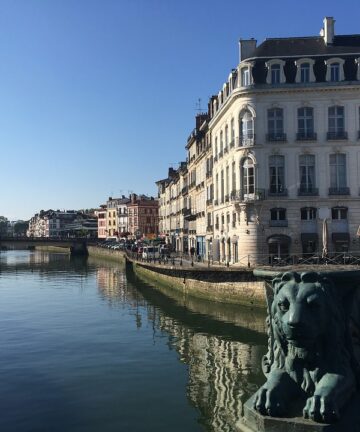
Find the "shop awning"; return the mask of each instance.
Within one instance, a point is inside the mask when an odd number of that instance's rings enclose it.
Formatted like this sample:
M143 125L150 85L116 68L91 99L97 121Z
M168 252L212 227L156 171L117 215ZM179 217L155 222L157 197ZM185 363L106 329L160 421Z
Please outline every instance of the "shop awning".
M332 241L335 242L348 242L350 241L350 237L349 233L345 232L347 233L332 233Z
M288 244L291 242L291 238L285 235L277 234L276 235L270 236L267 240L268 244L280 243L281 244Z
M303 242L314 241L318 241L318 234L316 233L301 233L301 241Z

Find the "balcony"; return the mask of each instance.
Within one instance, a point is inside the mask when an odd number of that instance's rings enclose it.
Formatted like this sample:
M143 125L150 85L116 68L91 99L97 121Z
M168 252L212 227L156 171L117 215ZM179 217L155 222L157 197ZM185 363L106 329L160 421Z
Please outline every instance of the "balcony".
M186 186L184 188L183 186L181 193L183 194L181 195L186 195L188 192L188 187Z
M206 177L207 179L211 177L212 177L212 171L207 171L206 173Z
M317 139L317 134L314 132L300 132L296 134L296 140L299 141L316 141Z
M288 220L270 220L269 225L271 227L288 227Z
M255 201L264 200L265 198L265 190L263 189L255 189L254 192L250 193L246 193L243 191L232 191L229 198L231 202L251 202Z
M288 196L288 190L285 188L276 190L278 189L275 188L270 188L268 191L268 196L273 197L284 197Z
M189 188L190 189L194 188L196 186L196 182L194 181L190 183Z
M206 227L206 231L209 232L213 232L213 225L209 225Z
M281 132L275 133L277 132L273 132L266 135L266 140L269 142L286 142L287 140L286 134Z
M213 203L213 199L211 199L213 198L209 199L206 201L206 205L209 206L211 206Z
M330 187L329 190L329 195L350 195L350 188L348 187Z
M327 140L346 140L348 139L348 135L347 132L343 131L336 131L332 132L327 132Z
M214 200L213 204L216 206L218 205L218 199Z
M239 147L244 147L253 146L255 142L255 134L251 133L247 133L249 134L243 135L239 138Z
M299 188L298 189L298 196L318 196L319 194L319 192L318 188L314 188L308 187L308 188L299 186L301 187Z

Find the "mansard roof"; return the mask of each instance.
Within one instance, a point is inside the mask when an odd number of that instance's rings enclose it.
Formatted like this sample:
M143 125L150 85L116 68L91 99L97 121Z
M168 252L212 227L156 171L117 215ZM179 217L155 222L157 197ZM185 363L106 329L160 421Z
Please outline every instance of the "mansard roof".
M333 44L326 44L322 36L304 37L276 38L270 38L261 43L253 52L250 58L267 58L296 57L329 56L337 56L349 54L360 54L360 34L355 34L353 35L338 35L334 36Z

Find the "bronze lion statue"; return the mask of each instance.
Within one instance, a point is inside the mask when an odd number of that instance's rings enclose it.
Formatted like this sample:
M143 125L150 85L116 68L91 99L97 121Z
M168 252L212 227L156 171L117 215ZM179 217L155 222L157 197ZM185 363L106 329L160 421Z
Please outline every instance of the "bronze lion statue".
M301 273L287 272L272 280L273 300L269 303L268 332L269 337L268 352L263 359L263 370L267 378L266 382L256 393L254 399L254 408L263 415L276 416L280 417L289 413L290 407L296 403L302 408L304 417L318 422L333 423L339 418L341 410L357 389L359 362L355 351L353 338L358 336L358 317L351 318L352 305L347 303L330 280L314 272Z

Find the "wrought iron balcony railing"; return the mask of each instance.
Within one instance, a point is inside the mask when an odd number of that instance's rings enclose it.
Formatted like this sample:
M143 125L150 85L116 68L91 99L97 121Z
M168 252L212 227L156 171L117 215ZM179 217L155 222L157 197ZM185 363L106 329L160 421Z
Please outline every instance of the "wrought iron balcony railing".
M330 187L329 190L329 195L350 195L350 188L348 187Z
M348 139L348 135L347 132L343 131L333 131L331 132L327 132L327 140L346 140Z
M271 132L273 133L268 133L266 136L266 140L269 142L286 142L287 140L286 134L281 132Z

